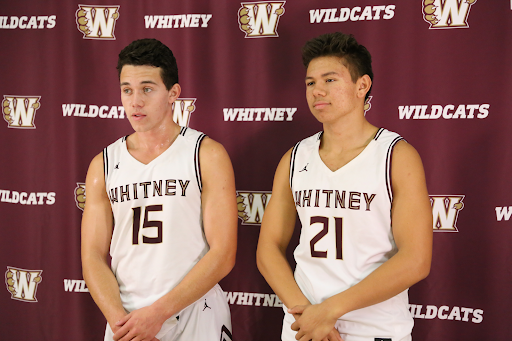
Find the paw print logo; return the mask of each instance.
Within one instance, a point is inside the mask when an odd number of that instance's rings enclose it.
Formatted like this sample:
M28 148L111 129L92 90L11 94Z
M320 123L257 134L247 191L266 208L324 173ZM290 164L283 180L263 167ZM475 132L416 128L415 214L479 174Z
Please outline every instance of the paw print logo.
M85 206L86 196L86 194L85 183L77 183L77 187L75 189L75 200L77 207L83 211Z
M244 201L245 201L245 197L239 194L237 195L237 199L238 217L244 222L248 221L249 219L249 217L246 211L247 206Z
M4 99L2 107L3 107L3 113L4 119L9 125L13 124L13 120L11 115L12 109L11 103L8 99Z
M88 24L87 13L85 10L81 9L79 9L76 15L78 26L79 31L80 31L84 33L84 35L89 35L91 32L87 24Z

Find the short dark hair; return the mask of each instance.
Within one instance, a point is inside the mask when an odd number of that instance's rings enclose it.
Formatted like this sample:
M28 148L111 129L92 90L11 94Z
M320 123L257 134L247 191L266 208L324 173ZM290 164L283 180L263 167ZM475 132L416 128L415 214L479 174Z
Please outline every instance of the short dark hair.
M312 60L319 57L330 56L339 57L348 69L354 83L365 74L368 75L373 83L373 73L371 63L372 62L371 55L365 47L357 42L353 35L349 35L339 32L335 32L321 35L306 42L302 50L302 58L304 66L307 68ZM367 99L371 91L371 86L366 95L365 100Z
M117 67L119 78L123 65L129 65L140 66L145 65L157 67L161 67L161 74L162 80L165 85L167 90L170 90L174 84L178 83L178 68L176 60L171 50L163 43L156 39L140 39L134 41L127 46L120 52Z

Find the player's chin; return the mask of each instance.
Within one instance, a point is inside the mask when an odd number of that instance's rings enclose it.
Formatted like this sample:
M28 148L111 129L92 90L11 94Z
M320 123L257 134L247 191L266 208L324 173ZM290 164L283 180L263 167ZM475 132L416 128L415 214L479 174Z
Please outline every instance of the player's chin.
M312 111L313 115L317 120L318 121L323 124L326 123L330 122L332 119L332 115L330 115L327 113L323 111L322 111L314 110L316 111Z

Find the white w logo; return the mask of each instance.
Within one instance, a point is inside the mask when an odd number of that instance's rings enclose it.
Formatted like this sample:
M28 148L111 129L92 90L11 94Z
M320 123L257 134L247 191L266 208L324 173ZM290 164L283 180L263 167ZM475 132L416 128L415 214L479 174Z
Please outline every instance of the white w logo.
M458 232L456 224L459 212L464 206L463 200L465 196L463 195L441 196L432 196L431 194L430 199L432 207L433 221L433 227L434 231L441 232Z
M4 119L8 124L8 128L34 129L36 128L34 124L35 114L40 105L40 96L28 97L8 96L4 96L4 100L2 106Z
M277 27L279 19L284 13L284 7L285 1L279 2L263 2L241 3L242 6L239 11L239 26L242 31L246 33L246 38L265 37L278 37L277 31Z
M5 274L6 285L8 290L11 294L11 298L17 300L28 302L38 302L35 296L37 289L38 284L43 280L41 276L42 270L29 270L7 267L7 270Z
M87 5L79 5L79 8L76 13L76 21L78 30L82 32L84 39L100 39L115 40L114 31L116 21L119 17L119 6L100 7L98 6L94 7Z
M424 20L430 24L430 29L462 28L466 28L470 26L467 22L471 6L478 0L423 0L423 6Z
M190 114L196 109L194 104L196 100L195 98L180 98L174 101L173 108L173 118L174 122L181 126L186 127L189 125L190 118Z

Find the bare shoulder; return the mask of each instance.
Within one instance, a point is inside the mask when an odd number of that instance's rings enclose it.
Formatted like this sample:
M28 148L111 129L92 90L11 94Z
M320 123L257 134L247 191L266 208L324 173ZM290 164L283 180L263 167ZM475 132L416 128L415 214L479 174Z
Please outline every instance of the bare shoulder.
M290 149L282 157L278 165L275 173L272 192L272 196L269 203L270 211L273 211L274 207L279 207L275 213L282 214L286 211L286 214L293 214L295 217L295 206L289 182L290 172L290 162L292 149ZM264 213L267 214L267 208Z
M404 140L400 140L395 146L393 150L393 162L397 162L399 165L403 163L405 164L409 163L413 163L420 162L421 164L421 159L419 154L415 148L410 144Z
M103 159L103 153L101 152L94 157L91 162L87 173L86 182L86 187L89 195L89 190L95 187L101 186L105 187Z
M412 145L402 140L395 145L392 156L392 174L393 189L396 189L397 185L406 184L411 181L418 182L417 185L425 185L425 177L423 165L420 155Z
M413 146L404 141L400 141L396 145L393 152L391 172L393 195L393 207L395 211L399 207L406 207L409 212L420 210L427 216L431 215L430 204L426 182L425 174L422 161L419 154Z
M227 152L222 144L206 136L201 143L199 151L199 156L202 165L204 161L206 166L212 163L230 161L229 156Z
M283 156L280 161L277 168L275 176L275 180L279 180L286 179L286 183L288 180L290 173L290 169L291 155L293 148L290 148Z
M201 196L204 227L206 238L210 246L210 250L221 248L226 259L231 259L236 251L236 241L238 214L234 173L228 153L222 145L210 138L205 138L202 142L200 147L199 154L202 184L202 192ZM225 251L230 251L230 257L226 256Z
M209 188L218 190L220 189L224 190L229 188L229 191L234 190L234 173L230 158L224 147L219 143L210 138L206 137L201 143L199 151L199 160L202 180L205 188L203 188L203 195L205 194L204 190Z
M234 171L228 154L223 145L206 136L201 143L199 151L199 160L201 172L201 176L204 184L207 187L217 188L219 186L224 187L226 184L229 187L234 187Z
M92 160L89 167L86 179L86 202L82 219L82 258L96 253L101 255L104 260L108 253L113 223L112 212L110 202L106 190L103 163L103 153L99 153Z

